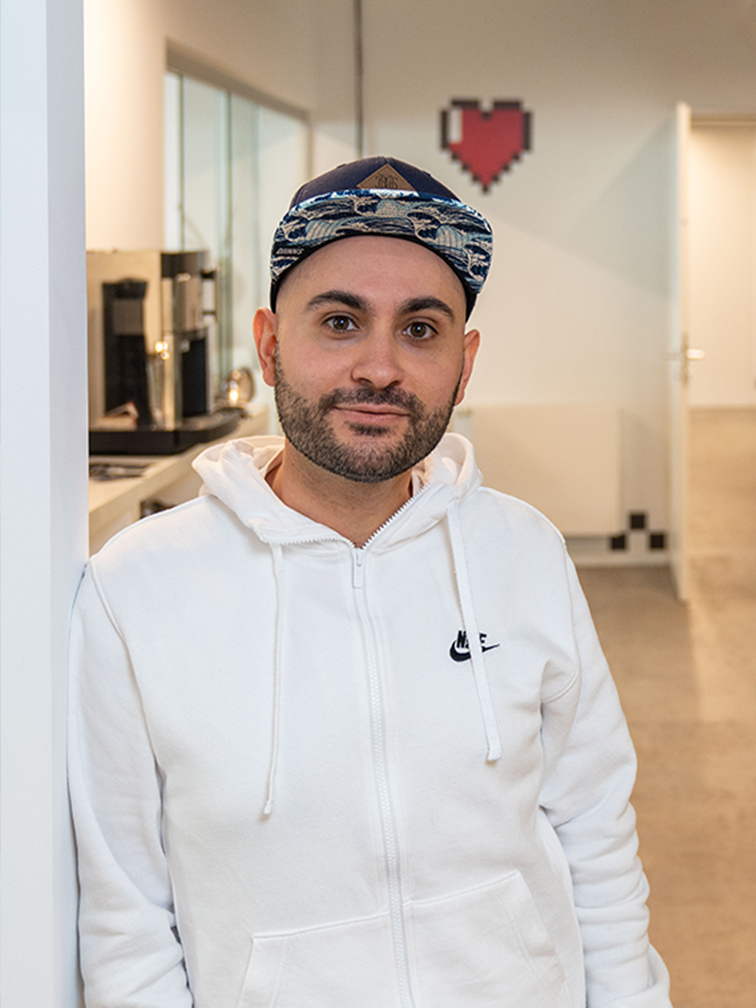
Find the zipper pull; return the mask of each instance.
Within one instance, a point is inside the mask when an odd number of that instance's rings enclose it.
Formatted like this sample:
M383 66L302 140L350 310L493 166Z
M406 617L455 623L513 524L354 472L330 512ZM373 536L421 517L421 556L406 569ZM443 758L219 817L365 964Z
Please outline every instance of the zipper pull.
M359 548L354 548L353 554L354 558L353 569L353 587L356 589L361 589L363 585L364 573L364 566L365 554L363 549Z

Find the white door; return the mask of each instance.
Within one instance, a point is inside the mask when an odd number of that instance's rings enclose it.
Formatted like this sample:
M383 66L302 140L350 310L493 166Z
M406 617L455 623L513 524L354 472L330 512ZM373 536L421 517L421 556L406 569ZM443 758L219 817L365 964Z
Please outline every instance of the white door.
M699 407L755 408L756 400L756 117L734 116L693 116L691 137L689 205L690 341L707 353L704 361L693 363L689 391L691 411Z
M688 525L688 479L689 457L688 435L689 327L689 256L688 241L689 157L691 122L691 111L688 105L679 102L676 111L676 178L674 240L674 276L672 296L673 307L670 330L669 369L671 508L670 525L670 550L673 575L678 596L682 600L687 599L689 590Z

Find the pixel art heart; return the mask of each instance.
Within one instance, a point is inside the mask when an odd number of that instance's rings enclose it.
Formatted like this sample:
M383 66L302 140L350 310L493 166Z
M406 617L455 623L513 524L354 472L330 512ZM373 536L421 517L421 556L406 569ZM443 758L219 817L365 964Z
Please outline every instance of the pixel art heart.
M523 110L521 102L508 100L495 101L489 111L482 110L479 100L452 100L449 108L441 111L441 144L472 176L481 186L484 192L488 192L492 184L519 159L522 153L531 149L531 113Z

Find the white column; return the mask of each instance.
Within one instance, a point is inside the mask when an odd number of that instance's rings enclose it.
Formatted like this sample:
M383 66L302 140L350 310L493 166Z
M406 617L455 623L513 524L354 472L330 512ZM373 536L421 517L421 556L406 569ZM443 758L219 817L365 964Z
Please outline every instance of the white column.
M73 1008L78 1002L75 939L76 886L65 783L65 669L68 616L86 551L86 332L84 199L83 29L81 0L0 0L0 1002L4 1008Z

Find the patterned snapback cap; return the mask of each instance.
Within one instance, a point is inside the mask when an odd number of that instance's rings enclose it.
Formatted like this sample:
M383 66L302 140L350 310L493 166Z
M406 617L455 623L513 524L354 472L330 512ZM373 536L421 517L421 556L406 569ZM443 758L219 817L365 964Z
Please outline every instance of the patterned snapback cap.
M492 228L482 214L458 200L452 192L428 173L397 159L379 156L362 159L344 164L308 182L298 190L274 235L271 257L270 307L275 310L277 293L284 275L308 255L324 245L341 238L363 235L379 235L415 241L427 247L447 262L463 284L469 314L489 271L492 252Z

